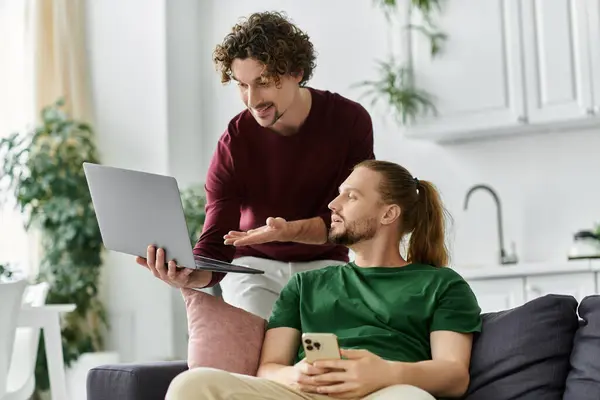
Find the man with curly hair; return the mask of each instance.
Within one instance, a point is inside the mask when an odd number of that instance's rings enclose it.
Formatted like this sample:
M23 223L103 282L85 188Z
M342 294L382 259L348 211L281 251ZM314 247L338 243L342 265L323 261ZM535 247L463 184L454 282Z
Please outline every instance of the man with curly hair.
M159 278L176 287L198 288L211 287L220 282L223 297L226 302L267 319L281 290L295 273L348 262L348 251L344 246L331 244L327 240L331 217L327 204L337 196L338 187L349 175L353 166L366 159L373 159L373 130L370 116L361 105L338 94L305 86L314 72L316 56L309 36L278 12L262 12L253 14L236 25L214 51L214 61L223 83L236 82L245 109L231 120L218 142L208 170L205 187L207 196L206 217L203 232L194 248L194 254L230 262L234 261L263 270L262 275L213 273L188 269L178 270L173 260L165 267L166 257L161 249L148 248L147 259L137 259Z

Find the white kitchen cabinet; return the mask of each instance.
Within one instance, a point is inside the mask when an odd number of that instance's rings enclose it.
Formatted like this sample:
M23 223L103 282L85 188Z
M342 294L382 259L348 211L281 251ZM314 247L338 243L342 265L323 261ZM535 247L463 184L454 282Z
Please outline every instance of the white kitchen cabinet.
M600 289L600 273L597 273L595 278L596 286L597 289ZM596 294L599 294L600 294L597 290ZM600 270L600 265L599 268Z
M442 3L442 11L433 16L440 31L449 35L442 52L436 59L431 57L429 40L421 33L412 30L407 51L414 70L416 87L432 94L439 115L421 116L403 130L407 137L444 142L471 140L490 136L519 135L538 131L579 129L585 127L600 125L600 0L454 0ZM417 25L421 23L419 14L413 11L410 22Z
M592 272L580 272L579 273L552 275L530 276L525 277L525 301L529 301L548 294L554 294L571 295L579 302L586 296L597 293L596 286L596 273Z
M432 59L429 40L417 31L412 31L409 52L413 64L416 86L433 95L433 100L438 112L437 116L422 117L404 131L408 137L443 139L476 131L513 126L525 121L523 94L519 8L518 0L453 0L443 3L443 11L436 19L439 29L449 35L441 55ZM419 14L413 14L412 22L417 25L421 23Z
M519 306L525 303L523 278L493 278L495 279L475 280L467 281L476 296L483 313L500 311Z
M584 118L592 114L593 107L589 49L590 41L586 0L523 0L522 4L523 55L526 113L528 122L534 124L560 122Z
M593 104L591 112L593 113L595 118L600 118L600 0L587 0L587 9L589 33L590 55L591 62L590 63L592 72L593 72L591 85L592 89L592 98Z
M550 294L571 295L579 302L586 296L598 294L600 290L600 260L576 260L572 261L541 263L523 263L507 266L492 266L472 268L466 268L456 267L455 269L468 283L477 297L483 312L492 312L504 310L520 306L536 298Z

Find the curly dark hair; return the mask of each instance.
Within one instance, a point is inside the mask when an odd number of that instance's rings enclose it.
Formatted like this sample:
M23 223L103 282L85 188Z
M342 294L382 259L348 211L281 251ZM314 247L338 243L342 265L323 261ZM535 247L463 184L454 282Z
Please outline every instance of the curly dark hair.
M281 75L293 75L302 73L301 87L311 78L315 65L316 55L308 35L287 19L281 12L263 12L252 14L233 27L231 32L226 36L221 44L217 45L213 55L213 60L220 74L222 83L230 82L232 78L231 66L234 59L253 58L266 66L265 78L273 79L277 86Z

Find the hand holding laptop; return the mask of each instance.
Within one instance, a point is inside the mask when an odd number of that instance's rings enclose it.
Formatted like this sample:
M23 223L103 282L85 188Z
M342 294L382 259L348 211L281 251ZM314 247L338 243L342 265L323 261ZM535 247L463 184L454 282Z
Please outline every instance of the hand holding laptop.
M212 277L212 272L210 271L178 267L173 260L166 262L165 251L160 248L155 250L154 246L148 246L147 254L147 258L136 257L136 262L140 265L150 270L154 276L165 282L171 286L178 288L198 288L205 287L210 281Z

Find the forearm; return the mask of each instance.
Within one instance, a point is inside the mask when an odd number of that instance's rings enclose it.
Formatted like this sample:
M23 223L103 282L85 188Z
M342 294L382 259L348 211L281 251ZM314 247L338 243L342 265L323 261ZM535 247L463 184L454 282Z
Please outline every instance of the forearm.
M206 218L203 226L203 230L193 249L193 254L199 256L206 257L226 262L231 262L235 254L235 248L228 246L223 243L223 235L233 228L239 227L239 204L231 201L213 201L206 208ZM221 281L225 275L225 273L205 271L195 271L194 274L198 274L204 272L201 279L195 288L200 288L213 287Z
M198 270L191 273L194 274L193 281L193 285L192 289L197 290L214 287L222 278L224 274L216 272ZM216 274L221 274L220 276ZM221 279L214 279L219 278Z
M293 221L289 221L289 226L293 233L293 241L298 243L309 244L314 244L318 245L326 243L328 238L328 230L325 223L321 217L315 217L313 218Z
M257 373L257 377L263 378L278 382L282 384L288 385L290 384L289 371L294 368L291 366L273 363L266 363L259 366Z
M452 361L436 360L431 360L414 363L391 362L393 384L406 384L418 387L428 392L436 397L461 397L466 391L469 384L469 370L463 365Z

